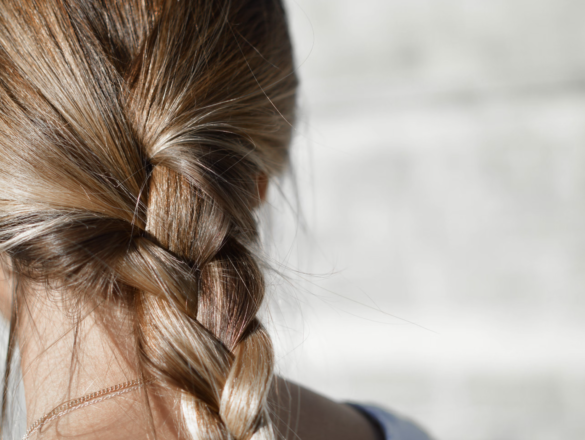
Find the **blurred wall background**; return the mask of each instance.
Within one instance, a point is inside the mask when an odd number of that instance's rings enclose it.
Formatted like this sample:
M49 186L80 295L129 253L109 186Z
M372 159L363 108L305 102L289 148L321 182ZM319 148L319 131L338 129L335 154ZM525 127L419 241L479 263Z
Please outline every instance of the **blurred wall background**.
M288 7L302 82L301 119L297 126L295 167L301 210L308 228L294 226L294 216L272 191L273 215L268 239L277 242L274 259L290 268L285 279L274 278L271 315L282 374L341 400L374 401L422 422L438 439L463 440L578 440L585 436L585 164L585 3L574 0L443 0L288 0Z

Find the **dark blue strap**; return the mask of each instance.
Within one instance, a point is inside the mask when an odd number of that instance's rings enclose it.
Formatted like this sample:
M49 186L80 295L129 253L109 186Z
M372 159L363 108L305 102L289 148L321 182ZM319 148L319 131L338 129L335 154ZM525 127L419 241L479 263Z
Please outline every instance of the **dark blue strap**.
M385 440L432 440L430 436L420 427L412 421L395 415L376 406L351 403L347 403L361 412L369 418L375 420L380 427L385 436Z

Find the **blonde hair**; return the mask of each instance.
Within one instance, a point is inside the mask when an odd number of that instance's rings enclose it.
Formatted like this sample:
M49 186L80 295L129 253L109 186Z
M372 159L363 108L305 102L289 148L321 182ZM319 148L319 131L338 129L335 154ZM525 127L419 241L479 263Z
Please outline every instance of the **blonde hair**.
M258 238L254 207L259 203L257 180L278 174L286 166L297 84L283 5L277 0L16 0L0 2L0 254L8 255L20 287L35 282L66 293L74 305L106 300L124 307L134 318L140 373L181 392L184 423L194 439L267 439L275 437L265 401L273 378L273 353L270 338L256 316L265 292L262 272L253 250ZM9 352L14 348L14 325L19 313L14 305ZM27 293L21 287L16 298Z

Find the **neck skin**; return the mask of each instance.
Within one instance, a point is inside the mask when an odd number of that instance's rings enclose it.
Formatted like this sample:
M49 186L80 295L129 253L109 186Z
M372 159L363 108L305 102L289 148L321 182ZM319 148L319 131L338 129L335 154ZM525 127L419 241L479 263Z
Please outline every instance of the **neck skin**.
M20 311L17 333L21 354L21 364L26 400L27 426L66 401L137 378L136 367L136 354L125 341L131 340L132 328L130 321L116 308L89 310L81 317L74 317L80 324L76 327L63 304L44 290L28 291ZM43 439L49 440L66 437L71 437L77 440L144 440L149 439L188 440L179 430L180 413L176 401L177 396L154 385L145 387L75 411L49 423L42 431ZM365 417L351 407L339 404L277 377L276 384L269 399L276 410L275 425L282 438L289 440L380 440L380 435ZM9 316L11 291L10 278L0 271L0 309L5 317ZM40 438L35 433L33 439Z
M64 402L138 378L136 354L127 342L132 340L132 323L117 309L103 306L85 312L82 316L70 317L63 303L45 291L37 291L28 295L22 305L17 332L21 354L21 364L25 394L28 426ZM158 438L180 439L177 429L179 412L167 410L172 406L165 404L171 396L154 386L148 386L74 411L47 424L43 431L43 438L59 438L69 436L79 439L142 439L153 438L152 431L156 432Z

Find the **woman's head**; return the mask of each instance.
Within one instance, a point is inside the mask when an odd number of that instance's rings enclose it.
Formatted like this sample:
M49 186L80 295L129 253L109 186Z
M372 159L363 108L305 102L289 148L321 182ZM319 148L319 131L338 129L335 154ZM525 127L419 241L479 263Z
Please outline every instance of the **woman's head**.
M18 281L15 306L32 294L32 286L45 285L74 309L106 303L118 305L133 318L140 374L154 377L161 385L181 391L183 413L192 433L207 438L270 436L265 399L273 372L271 342L256 317L264 292L262 275L252 250L258 234L253 210L259 199L258 182L281 171L285 166L294 115L296 80L283 8L278 0L43 0L13 0L0 4L0 252L10 257L11 270ZM23 312L14 307L13 319Z

